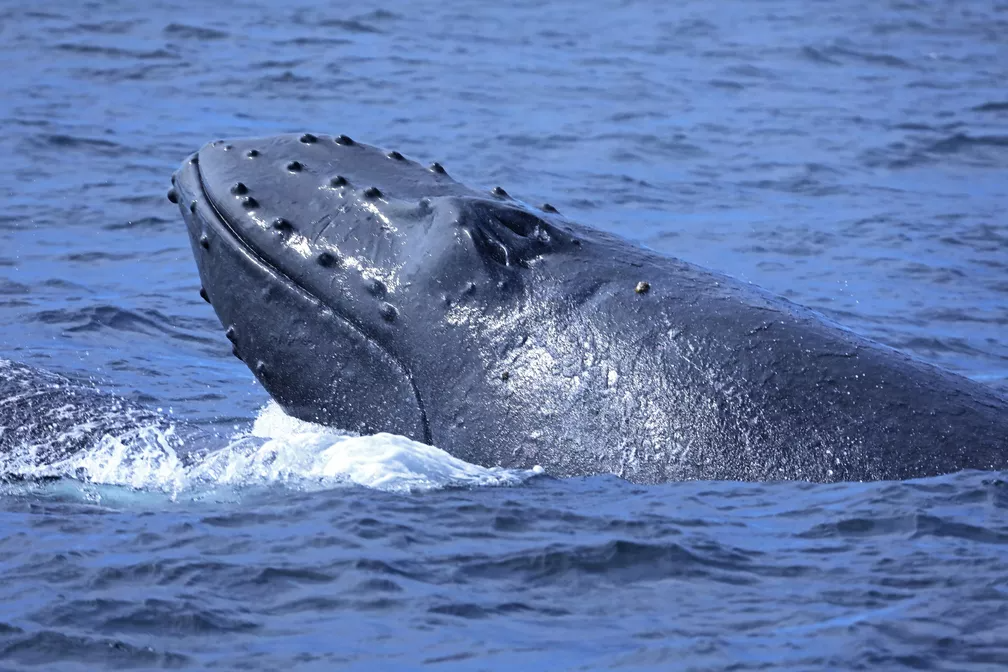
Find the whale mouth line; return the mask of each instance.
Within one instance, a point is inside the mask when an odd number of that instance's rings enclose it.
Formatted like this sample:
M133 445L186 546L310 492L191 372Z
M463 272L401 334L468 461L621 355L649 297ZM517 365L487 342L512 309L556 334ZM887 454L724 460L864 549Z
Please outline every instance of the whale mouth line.
M434 445L424 401L411 371L396 354L389 350L380 340L369 334L364 325L295 280L269 260L263 253L249 242L228 220L221 212L208 192L199 166L189 165L188 169L193 170L199 198L206 204L214 216L216 228L235 242L257 263L261 265L290 286L331 311L333 315L363 339L372 344L388 357L401 371L410 384L419 411L424 443Z

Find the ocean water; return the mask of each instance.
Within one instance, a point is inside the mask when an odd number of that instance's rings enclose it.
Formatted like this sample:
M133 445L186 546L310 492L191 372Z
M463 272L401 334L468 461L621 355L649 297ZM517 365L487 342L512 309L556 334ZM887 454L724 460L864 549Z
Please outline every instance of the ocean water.
M641 488L612 477L557 480L544 473L486 469L396 436L357 437L286 418L236 358L210 308L197 297L198 280L182 221L165 197L171 173L188 153L213 138L310 130L341 133L443 165L468 184L503 187L528 202L550 201L572 218L774 290L864 334L1008 392L1008 4L994 0L867 2L398 2L367 4L250 0L211 8L197 2L64 2L0 3L0 357L56 371L154 410L163 421L102 439L69 459L25 468L34 479L0 485L0 669L66 670L129 668L239 669L1004 669L1008 664L1008 474L972 472L903 483L680 483ZM167 432L177 422L195 429L209 449L194 465L179 461Z

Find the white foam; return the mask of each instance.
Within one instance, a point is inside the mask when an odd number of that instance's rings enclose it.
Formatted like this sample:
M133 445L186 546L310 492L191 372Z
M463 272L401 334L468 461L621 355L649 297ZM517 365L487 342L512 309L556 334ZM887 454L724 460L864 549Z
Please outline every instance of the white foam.
M196 495L219 486L240 487L281 484L302 489L321 489L351 485L396 492L412 492L454 487L515 486L542 472L541 468L518 470L481 467L456 458L440 449L393 434L361 436L291 418L273 401L260 411L250 431L240 431L228 439L223 447L205 452L194 462L186 465L174 449L180 442L171 429L142 425L122 437L104 436L97 445L56 463L32 466L17 471L27 476L60 476L76 478L88 484L124 486L135 489L162 491L174 497L186 492Z

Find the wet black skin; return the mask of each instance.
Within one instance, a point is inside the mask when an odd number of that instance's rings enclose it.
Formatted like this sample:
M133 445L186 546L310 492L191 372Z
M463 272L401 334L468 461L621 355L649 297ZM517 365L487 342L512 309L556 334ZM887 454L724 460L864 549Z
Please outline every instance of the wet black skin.
M555 476L613 473L642 484L682 479L800 480L821 481L913 478L966 469L1000 469L1008 466L1008 401L992 389L860 337L811 311L726 277L568 221L551 207L529 208L499 189L483 194L457 182L444 171L343 137L307 134L213 142L182 163L170 194L186 221L203 288L240 357L288 414L363 433L392 432L435 445L472 463L513 467L541 466Z

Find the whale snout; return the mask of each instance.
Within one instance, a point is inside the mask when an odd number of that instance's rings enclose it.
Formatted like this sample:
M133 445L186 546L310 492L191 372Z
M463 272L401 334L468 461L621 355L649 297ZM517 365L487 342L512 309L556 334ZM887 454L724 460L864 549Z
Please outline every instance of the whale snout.
M182 165L169 196L186 213L186 199L202 204L214 215L215 227L226 230L254 254L306 289L336 297L351 310L358 310L357 299L366 300L378 283L393 294L409 280L410 264L425 255L452 254L452 264L462 276L477 274L488 264L512 269L533 264L545 255L581 243L548 219L547 211L537 213L515 201L500 187L483 194L455 181L440 163L424 164L392 151L356 142L347 136L305 133L266 138L223 140L208 143ZM385 305L375 310L387 320L394 313ZM205 231L192 232L200 242Z
M362 432L388 431L430 442L423 404L409 368L396 346L404 326L395 292L399 287L395 237L383 237L376 195L343 180L330 179L329 172L355 163L337 154L349 146L330 138L328 152L316 151L321 137L306 134L265 140L221 141L210 143L185 160L175 174L167 197L179 207L187 227L202 284L200 295L212 305L236 354L287 412L300 418Z
M414 242L429 226L433 211L432 199L463 195L467 190L442 171L430 169L400 154L357 143L347 136L304 133L267 138L218 141L207 144L194 156L200 196L210 205L222 223L252 251L284 271L298 283L332 285L336 272L366 283L379 280L390 286L396 285L403 245Z
M433 330L452 328L480 314L499 315L518 309L542 274L539 262L553 252L580 250L580 241L553 220L554 211L529 209L500 188L481 192L457 183L440 163L428 164L339 135L304 133L274 137L213 141L185 160L175 174L167 197L181 209L202 281L201 296L214 307L236 355L287 411L298 417L360 431L390 431L426 441L432 440L420 391L412 373Z

